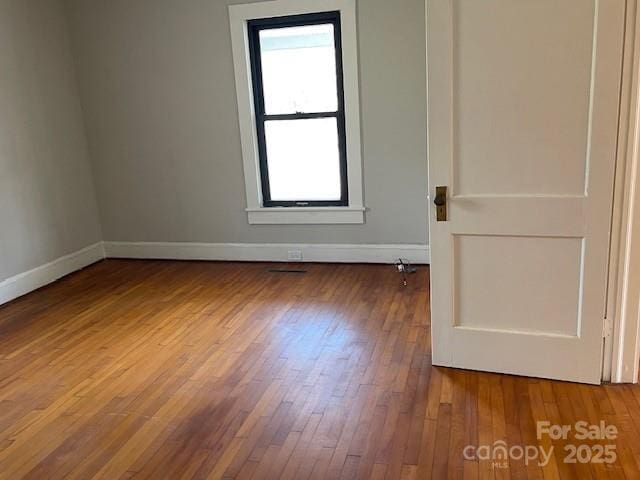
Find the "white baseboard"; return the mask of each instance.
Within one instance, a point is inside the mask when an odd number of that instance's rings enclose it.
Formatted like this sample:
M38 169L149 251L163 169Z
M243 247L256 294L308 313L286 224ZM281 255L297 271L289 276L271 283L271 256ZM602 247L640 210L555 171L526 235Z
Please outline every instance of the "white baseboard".
M161 259L188 260L249 261L272 261L277 262L288 261L288 253L292 250L301 250L303 262L379 263L391 264L401 257L415 264L429 264L429 249L428 245L387 245L365 244L243 244L139 242L104 242L105 251L108 258Z
M328 244L231 244L156 242L99 242L97 243L33 269L16 275L0 282L0 305L55 281L62 277L105 258L196 260L241 261L265 261L284 262L289 261L289 252L294 249L301 252L303 262L376 263L390 264L401 258L415 264L428 264L430 260L428 245Z
M38 267L11 277L0 282L0 305L46 285L64 276L105 258L104 250L102 241Z

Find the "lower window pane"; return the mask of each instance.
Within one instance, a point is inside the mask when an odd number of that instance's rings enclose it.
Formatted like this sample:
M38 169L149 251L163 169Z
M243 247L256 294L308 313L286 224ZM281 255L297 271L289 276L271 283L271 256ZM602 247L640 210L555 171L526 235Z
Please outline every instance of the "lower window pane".
M269 121L265 122L265 129L271 201L340 201L341 194L340 163L337 124L336 118Z

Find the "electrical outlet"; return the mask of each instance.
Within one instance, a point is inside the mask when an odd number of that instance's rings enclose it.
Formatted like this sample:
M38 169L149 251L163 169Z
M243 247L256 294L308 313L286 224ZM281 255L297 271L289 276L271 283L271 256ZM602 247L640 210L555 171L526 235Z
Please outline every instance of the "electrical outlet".
M302 261L302 251L300 250L288 250L287 255L288 261L293 262Z

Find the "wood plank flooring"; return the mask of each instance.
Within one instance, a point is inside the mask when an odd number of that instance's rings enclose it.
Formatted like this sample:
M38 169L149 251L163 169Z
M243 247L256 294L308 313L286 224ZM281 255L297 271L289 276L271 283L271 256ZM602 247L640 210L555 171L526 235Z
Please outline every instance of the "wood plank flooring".
M0 479L137 479L244 478L264 479L351 478L398 479L455 478L640 479L640 388L628 385L598 387L438 368L430 364L428 267L411 276L407 288L389 265L307 265L308 273L269 273L269 264L106 260L0 308ZM577 421L614 424L619 431L615 440L581 442L589 446L613 444L618 459L613 463L564 463L565 449L574 439L537 438L536 421L573 425ZM545 466L519 458L486 459L464 454L466 446L494 445L497 440L512 446L554 447L553 455Z

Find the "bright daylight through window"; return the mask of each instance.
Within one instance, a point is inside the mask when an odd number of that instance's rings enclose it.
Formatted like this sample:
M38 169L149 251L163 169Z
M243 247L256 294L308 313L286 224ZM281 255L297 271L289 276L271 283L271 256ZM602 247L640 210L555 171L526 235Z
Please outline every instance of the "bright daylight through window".
M340 12L326 12L248 21L248 30L259 159L260 180L264 207L348 206L348 189L340 21Z

